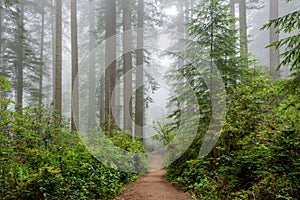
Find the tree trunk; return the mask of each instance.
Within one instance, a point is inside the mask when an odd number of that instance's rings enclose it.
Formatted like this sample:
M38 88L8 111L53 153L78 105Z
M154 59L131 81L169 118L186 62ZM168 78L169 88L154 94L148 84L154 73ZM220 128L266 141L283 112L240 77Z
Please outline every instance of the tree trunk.
M105 122L105 116L106 110L105 105L106 107L105 96L105 81L106 83L105 75L101 75L104 76L100 78L100 96L99 100L100 112L100 123ZM104 66L104 64L101 65Z
M248 53L248 49L247 32L247 17L246 0L240 0L239 5L239 16L240 34L240 49L241 55L244 55Z
M3 24L2 19L2 12L3 0L0 0L0 67L3 68L2 63L2 28Z
M230 4L229 2L230 6L230 13L235 17L236 12L235 9L235 3L236 5L235 1L237 0L230 0Z
M24 43L24 19L24 1L20 1L19 5L20 7L20 16L18 26L17 41L18 39L17 50L17 76L16 93L16 110L21 114L22 114L23 94L23 67L24 51L23 47Z
M56 15L55 13L56 19L56 28L55 26L56 31L55 54L55 77L54 104L54 109L57 114L61 115L62 113L62 0L56 0Z
M136 90L136 94L135 115L135 136L138 137L143 138L144 134L143 132L144 120L144 85L143 87L144 81L144 29L143 31L144 25L144 0L138 0L138 21L137 42L137 59L136 80L136 84L138 87Z
M275 69L280 65L279 50L272 46L271 48L270 46L270 75L275 79L281 78L280 77L280 72ZM278 0L271 0L270 3L270 20L273 19L278 18L279 7L278 6ZM273 43L279 41L279 34L277 33L275 28L273 24L270 28L270 43Z
M109 124L110 125L114 126L114 122L112 114L112 110L115 110L115 98L113 92L116 80L116 0L106 0L105 19L105 37L106 41L105 50L105 90L105 119Z
M77 21L77 0L71 0L71 34L72 62L72 100L71 117L72 121L71 123L71 127L72 131L76 131L77 130L76 126L78 121L77 121L79 116L78 114L79 110L78 85L79 85L78 78L78 50Z
M214 6L212 1L209 2L211 2L210 7L210 16L211 20L210 35L210 70L209 85L208 87L210 92L210 96L212 97L214 96L213 85L213 77L214 73L213 72L214 56L215 42L214 40L215 36L214 31L215 33L215 25L216 27L215 21Z
M132 132L132 41L131 14L131 0L126 0L128 1L124 1L123 10L123 61L124 89L124 130Z
M89 96L88 107L89 105L88 111L89 109L88 116L88 128L90 129L94 129L95 127L95 123L96 115L95 113L96 109L96 105L95 101L96 97L95 98L96 86L95 67L96 63L95 58L95 53L94 49L96 41L94 36L95 32L95 23L96 25L95 18L95 1L93 0L89 0L89 55L89 76L88 74L89 80Z
M52 95L53 99L52 102L54 105L55 89L55 75L56 71L55 69L56 63L55 65L56 52L55 54L56 48L56 30L55 26L56 20L55 12L55 6L56 0L52 0L51 5L54 7L52 8L51 9L52 22L51 25L51 30L52 48Z
M182 35L178 36L181 38L184 38L185 36L185 19L184 12L185 14L184 6L184 2L182 0L178 0L177 3L178 14L177 19L178 32ZM184 49L183 45L180 43L179 42L177 47L178 47L177 51L183 51ZM180 67L184 65L184 61L182 59L178 59L178 67Z
M124 111L123 106L123 93L124 87L122 87L123 85L123 79L122 74L119 74L118 79L118 81L116 87L116 103L118 106L116 112L116 119L117 123L119 126L118 128L123 130L124 129L123 116L124 116L123 111ZM118 70L121 71L121 70L122 69Z
M43 103L43 75L44 57L43 59L44 51L44 27L45 21L44 0L42 0L42 4L41 19L41 35L40 52L40 62L39 79L39 106L41 107Z

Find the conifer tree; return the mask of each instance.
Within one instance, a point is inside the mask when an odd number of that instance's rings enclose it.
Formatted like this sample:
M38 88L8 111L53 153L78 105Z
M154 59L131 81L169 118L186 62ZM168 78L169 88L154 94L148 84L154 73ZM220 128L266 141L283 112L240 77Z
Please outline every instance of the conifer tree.
M286 85L286 89L293 92L299 92L300 86L300 53L299 49L300 41L300 35L298 31L300 27L299 19L300 17L300 9L281 17L274 19L272 19L265 25L261 28L264 29L274 27L276 33L285 33L291 35L278 41L274 41L269 47L275 47L277 50L283 47L283 51L280 55L282 59L281 64L277 67L280 68L286 66L290 67L291 75L292 79L288 81ZM293 0L287 0L288 3ZM293 31L297 31L294 34Z
M239 54L238 36L238 31L232 28L235 22L235 18L230 13L230 7L225 1L215 0L202 1L194 11L194 17L188 25L188 29L189 39L185 41L186 49L179 53L174 53L175 56L183 60L186 64L179 68L172 70L170 77L176 82L175 85L177 96L170 102L177 102L179 98L185 106L189 105L189 99L188 92L185 90L192 88L198 99L198 105L200 112L200 119L205 125L204 130L208 123L211 115L211 98L213 95L213 84L214 76L217 75L216 69L219 71L226 88L228 91L237 84L250 78L247 59ZM177 122L180 117L180 110L175 110L170 116Z

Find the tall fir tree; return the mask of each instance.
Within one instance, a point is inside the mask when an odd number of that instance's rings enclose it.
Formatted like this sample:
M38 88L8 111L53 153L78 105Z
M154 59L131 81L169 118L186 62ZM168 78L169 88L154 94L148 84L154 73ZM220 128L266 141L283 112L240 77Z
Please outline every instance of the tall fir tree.
M174 86L177 96L170 102L176 105L179 98L182 102L180 103L188 107L190 97L185 95L190 94L186 91L192 89L198 99L198 104L200 115L199 131L204 131L210 121L211 113L211 99L215 94L212 93L218 90L218 88L214 88L213 83L218 70L228 92L240 82L251 79L248 66L249 62L247 57L240 55L240 51L238 43L239 39L237 30L232 28L236 21L230 12L230 7L225 1L215 0L210 0L201 2L194 11L194 17L188 25L188 29L189 39L185 40L186 50L173 54L178 58L186 62L186 64L178 68L170 70L170 78L176 81ZM180 118L181 113L180 109L176 109L169 115L174 121L172 127L177 126Z

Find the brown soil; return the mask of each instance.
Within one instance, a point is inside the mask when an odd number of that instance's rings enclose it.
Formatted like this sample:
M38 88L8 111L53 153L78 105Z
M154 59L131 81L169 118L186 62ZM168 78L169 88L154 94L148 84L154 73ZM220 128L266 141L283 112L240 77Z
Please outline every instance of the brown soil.
M190 200L192 199L189 195L178 190L173 186L165 179L166 171L162 169L163 157L158 155L151 155L149 163L149 172L144 176L140 178L135 182L129 185L125 188L125 192L119 196L114 199L116 200Z

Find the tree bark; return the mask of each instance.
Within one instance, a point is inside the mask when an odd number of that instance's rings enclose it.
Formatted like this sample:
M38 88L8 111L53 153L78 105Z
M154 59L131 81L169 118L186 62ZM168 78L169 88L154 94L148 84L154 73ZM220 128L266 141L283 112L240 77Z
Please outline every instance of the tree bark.
M105 88L105 119L109 124L110 125L114 126L114 120L112 114L112 110L114 110L115 104L115 98L113 92L116 80L116 0L106 0L105 19L105 37L106 41L105 48Z
M52 102L54 107L55 88L55 75L56 71L55 69L56 63L55 65L56 52L55 54L56 48L56 27L55 29L56 23L55 25L56 21L55 10L56 0L52 0L51 5L54 7L52 8L51 9L51 14L52 18L51 27L52 50L52 95L53 99Z
M95 53L94 49L96 41L94 36L95 32L95 23L96 25L95 18L95 1L93 0L89 0L89 55L89 76L88 74L89 80L89 96L88 107L89 105L88 111L89 109L88 116L88 127L89 129L93 129L95 128L95 124L96 114L95 115L96 108L96 104L95 99L96 99L95 95L96 89L96 80L95 73L96 75L95 68L96 63L95 58Z
M177 3L178 14L177 19L177 26L178 31L181 35L178 37L183 38L185 37L185 19L184 12L185 14L184 6L184 2L182 0L178 0ZM180 52L184 50L184 48L182 44L180 43L179 42L177 47L179 48L176 50ZM182 59L178 59L178 67L180 67L184 65L184 61Z
M56 28L55 26L56 31L55 54L55 81L54 100L54 109L57 114L60 115L62 114L62 0L56 0L56 15L55 13L56 19L56 24L55 22Z
M17 42L18 40L17 49L17 72L16 95L16 110L21 114L22 114L23 94L23 72L24 46L24 1L20 1L19 5L20 7L20 17L18 21L18 25Z
M2 28L3 24L2 19L2 12L3 0L0 0L0 66L2 69Z
M71 0L71 34L72 62L72 100L71 117L72 121L71 123L71 127L72 131L76 131L77 130L76 126L78 121L77 121L79 117L78 113L79 111L78 84L79 86L78 77L78 46L77 25L77 0Z
M105 80L105 76L104 73L100 80L100 96L99 100L100 110L100 123L105 122L105 118L106 108L105 109L106 104L105 99L105 84L106 78Z
M126 0L128 1L124 1L123 10L123 53L124 51L123 58L123 65L124 85L124 130L126 130L132 132L132 41L131 14L131 0Z
M230 0L230 4L229 2L230 6L230 12L235 18L236 11L235 10L235 6L236 2L235 1L237 0Z
M240 49L241 55L244 55L248 53L248 49L247 32L247 13L246 4L246 0L240 0L239 5L239 16L240 34Z
M122 73L122 74L117 73L117 80L118 80L115 87L116 101L116 107L115 116L116 114L115 120L118 126L117 128L120 129L122 129L124 122L123 124L122 118L123 120L122 114L123 116L123 107L121 103L122 99L122 92L124 89L124 87L122 87L122 78L123 70ZM121 69L117 69L118 72L122 70L123 69L123 66L119 66L121 67Z
M44 0L41 0L42 5L41 8L41 35L40 52L40 62L39 79L39 106L41 107L43 103L43 75L44 57L43 59L44 53L44 27L45 21Z
M136 89L136 93L135 114L135 136L138 137L143 138L144 134L143 125L144 127L144 85L143 87L144 81L144 29L143 31L144 25L144 0L138 0L138 21L137 42L137 61L136 78L136 82L137 86L140 86Z
M279 79L280 77L280 72L275 69L280 65L279 50L272 46L271 48L270 46L270 75L275 79ZM278 18L279 9L278 4L278 0L271 0L270 3L270 20L273 19ZM279 41L279 34L277 32L273 24L270 28L270 43L273 43Z

